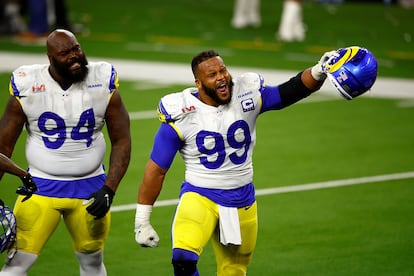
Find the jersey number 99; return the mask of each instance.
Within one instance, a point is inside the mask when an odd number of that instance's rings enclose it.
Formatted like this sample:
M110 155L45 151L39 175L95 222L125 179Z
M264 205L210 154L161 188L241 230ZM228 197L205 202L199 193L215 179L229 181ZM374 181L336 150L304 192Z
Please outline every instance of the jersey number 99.
M248 151L250 146L251 140L250 130L248 125L244 120L239 120L230 125L226 137L217 132L207 131L203 130L198 133L196 137L196 142L198 149L202 154L209 155L215 155L218 157L216 159L211 161L207 156L200 157L200 161L206 168L211 169L216 169L223 165L224 162L227 155L225 145L225 138L230 147L236 149L244 149L243 153L239 155L235 152L232 153L228 156L231 162L237 165L244 163L246 160ZM243 139L239 141L236 137L238 138L238 130L241 130L243 133ZM214 140L213 146L206 147L206 140Z

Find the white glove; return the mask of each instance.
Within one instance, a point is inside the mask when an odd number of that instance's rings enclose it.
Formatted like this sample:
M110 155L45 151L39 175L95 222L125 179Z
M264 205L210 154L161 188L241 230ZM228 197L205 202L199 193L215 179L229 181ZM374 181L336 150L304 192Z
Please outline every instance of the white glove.
M324 70L324 64L338 52L336 51L328 51L330 52L325 52L320 59L318 63L311 68L311 73L313 78L318 81L322 81L326 79L326 74Z
M135 239L138 244L144 247L157 247L159 242L159 237L158 235L150 223L150 215L152 211L152 205L137 204L135 220Z

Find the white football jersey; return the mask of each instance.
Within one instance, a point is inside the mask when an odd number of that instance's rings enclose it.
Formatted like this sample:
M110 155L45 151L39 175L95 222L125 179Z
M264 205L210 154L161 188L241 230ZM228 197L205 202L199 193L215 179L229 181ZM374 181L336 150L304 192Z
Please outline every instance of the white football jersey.
M49 64L24 66L14 70L10 84L10 93L16 97L20 102L27 119L26 127L28 134L26 145L26 155L29 165L30 173L34 176L48 179L65 180L84 178L104 174L102 163L106 148L105 140L101 131L104 125L104 119L107 105L114 89L118 87L118 77L111 64L104 62L90 62L88 66L89 72L85 81L73 84L66 90L62 89L57 82L53 79L48 71Z
M260 90L263 84L263 80L260 75L253 73L247 73L234 80L232 99L230 103L216 107L204 104L194 95L198 92L196 88L189 88L181 92L167 95L161 99L159 110L161 120L170 123L183 141L183 147L179 150L186 165L185 180L195 186L206 188L223 189L232 189L241 187L252 182L253 174L252 155L256 140L256 119L260 112L261 102Z

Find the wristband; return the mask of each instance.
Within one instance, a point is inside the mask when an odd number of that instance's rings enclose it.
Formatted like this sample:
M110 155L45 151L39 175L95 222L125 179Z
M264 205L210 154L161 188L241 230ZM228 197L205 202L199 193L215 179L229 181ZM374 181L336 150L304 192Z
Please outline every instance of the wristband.
M152 205L138 204L137 204L136 208L135 225L136 229L139 225L148 224L150 223L150 217L152 210L153 206Z

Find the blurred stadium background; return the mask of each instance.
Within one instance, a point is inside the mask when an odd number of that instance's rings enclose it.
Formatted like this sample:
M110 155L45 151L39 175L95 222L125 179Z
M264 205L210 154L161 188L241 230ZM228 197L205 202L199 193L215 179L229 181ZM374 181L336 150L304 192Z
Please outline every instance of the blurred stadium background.
M233 1L198 0L112 1L90 1L72 0L67 2L71 21L81 27L78 38L89 60L106 59L119 68L122 95L132 118L133 152L130 167L115 197L112 227L105 251L105 261L109 275L171 275L170 255L171 244L169 235L174 208L170 203L176 200L183 175L183 165L178 155L168 176L157 207L153 210L152 222L161 236L160 248L144 249L135 244L133 228L137 187L150 151L153 136L158 126L155 111L159 98L166 93L179 91L193 83L190 66L191 58L201 50L213 48L219 51L233 75L248 69L264 73L270 83L282 81L316 62L324 51L354 45L370 48L379 61L378 81L367 95L351 101L344 101L328 84L322 92L286 110L263 115L258 122L258 139L254 159L256 187L258 191L259 217L259 235L256 253L247 275L414 275L414 184L414 129L412 121L414 117L414 9L405 8L392 1L388 6L381 1L344 1L340 4L303 1L304 22L308 26L304 42L284 43L276 41L275 36L283 1L261 0L262 25L258 28L234 29L230 26ZM51 239L29 275L78 275L78 268L68 235L62 224ZM19 65L41 61L47 62L44 45L23 45L16 43L12 36L4 35L0 39L0 105L3 111L8 95L7 90L11 71ZM6 174L1 181L0 197L10 206L14 204L17 179ZM211 248L207 247L200 260L200 275L214 275L215 263ZM23 134L12 157L19 165L26 166Z

